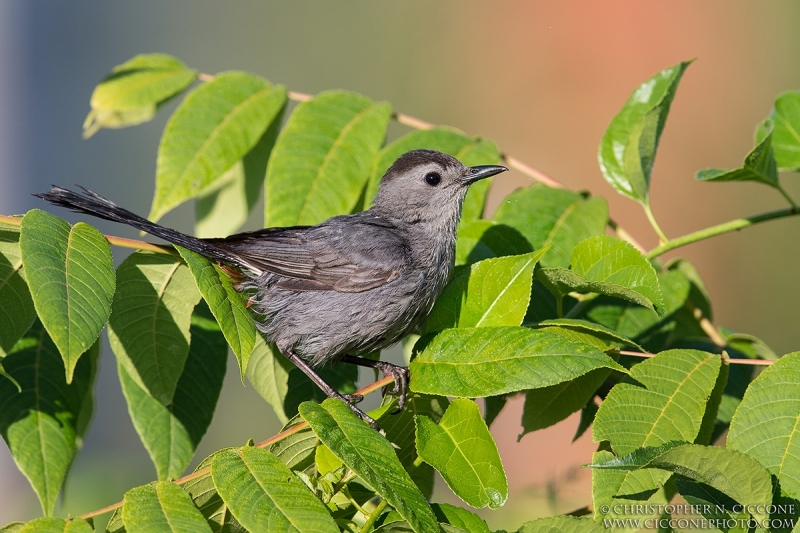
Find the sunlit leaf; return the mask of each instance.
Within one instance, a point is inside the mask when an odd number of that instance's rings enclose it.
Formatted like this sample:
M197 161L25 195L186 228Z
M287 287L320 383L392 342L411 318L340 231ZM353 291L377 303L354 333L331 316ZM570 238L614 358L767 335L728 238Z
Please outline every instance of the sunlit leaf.
M470 533L491 533L485 521L474 513L464 508L445 503L432 504L433 511L440 523L447 523L460 528Z
M51 514L68 469L78 448L86 422L80 420L82 414L93 402L91 390L99 351L97 343L76 363L71 384L66 384L63 362L56 347L41 324L37 322L0 363L5 371L20 385L21 391L9 380L0 378L0 431L19 469L28 479L38 496L45 516Z
M567 516L554 516L526 522L516 533L604 533L608 531L600 525L586 518Z
M71 227L66 221L40 210L32 210L23 217L20 238L20 248L26 278L38 316L58 348L65 363L67 382L71 381L73 370L79 358L97 339L101 330L109 318L115 287L115 279L111 251L108 243L99 231L83 222Z
M122 515L123 522L127 533L202 533L211 531L203 516L194 504L188 494L179 486L169 481L160 481L131 489L125 494Z
M375 103L360 94L341 91L330 91L319 94L309 101L301 103L293 112L279 135L267 168L266 197L266 227L316 224L332 216L349 213L356 207L369 177L372 162L386 135L391 109L387 103Z
M623 369L616 362L595 347L548 331L516 327L452 328L442 331L425 345L423 351L411 362L411 389L417 392L471 398L497 395L510 392L544 387L570 380L598 368Z
M696 179L703 181L753 181L760 182L775 188L779 188L777 167L772 146L772 128L770 124L764 137L745 158L742 167L733 170L717 169L705 169L697 172Z
M149 218L156 220L181 203L200 194L255 146L274 119L281 113L286 101L286 90L280 86L273 87L265 79L242 72L225 72L190 93L167 122L159 148L156 175L156 190Z
M420 457L438 471L456 495L473 507L480 508L488 506L493 509L501 507L508 499L508 483L497 447L486 424L481 417L477 404L471 400L455 399L450 405L438 425L425 416L415 416L417 451Z
M777 165L780 170L796 171L800 169L800 91L784 92L776 98L774 111L771 116L774 127L772 144Z
M108 76L95 87L90 100L91 110L83 124L84 138L90 137L101 128L118 128L135 125L148 121L154 117L159 106L188 87L196 78L196 71L188 68L179 60L166 54L141 54L114 68Z
M296 367L272 345L266 342L261 335L257 335L254 349L251 354L247 369L247 378L261 397L271 405L276 415L284 425L289 419L284 410L284 404L288 391L289 372Z
M239 523L251 531L337 532L338 529L326 508L290 470L287 466L267 450L247 446L242 448L224 450L216 454L212 461L212 477L217 491Z
M621 194L644 204L649 204L649 187L653 165L660 138L680 79L691 61L686 61L662 71L639 86L627 101L622 109L612 120L601 141L598 151L598 160L605 179Z
M195 472L208 469L206 473L192 479L183 485L184 490L189 494L193 502L205 518L213 533L246 533L246 531L233 516L228 507L217 492L212 479L210 469L213 458L219 453L227 451L232 448L225 448L207 457L197 465Z
M170 404L189 352L189 332L192 310L201 298L190 270L175 256L136 251L119 266L117 273L117 291L114 298L112 315L109 324L109 339L113 351L129 377L163 405Z
M11 529L1 528L0 532L5 533L82 533L92 533L94 530L88 522L80 518L75 518L68 521L62 518L48 517L43 517L30 521L16 529Z
M352 470L367 483L391 505L411 526L416 533L425 533L438 530L437 521L428 503L399 461L392 446L385 438L362 421L346 406L338 399L327 399L321 405L310 402L300 405L300 412L323 443Z

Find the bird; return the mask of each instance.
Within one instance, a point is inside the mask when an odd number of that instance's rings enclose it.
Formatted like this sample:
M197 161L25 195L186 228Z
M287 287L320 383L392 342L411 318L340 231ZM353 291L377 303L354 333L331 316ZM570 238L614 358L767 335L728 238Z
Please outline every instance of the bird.
M34 195L52 204L111 221L123 223L197 253L223 266L237 290L249 295L248 303L255 325L280 353L307 375L328 397L340 399L360 418L378 430L379 424L355 405L362 397L338 393L313 370L326 362L343 362L376 369L395 378L390 394L398 396L397 413L404 408L409 380L408 368L361 356L389 347L413 331L426 319L449 279L454 266L457 227L469 185L509 169L498 165L465 166L457 158L437 151L420 149L403 153L384 173L371 207L361 212L336 216L314 226L273 227L216 238L197 238L152 222L125 209L98 194L79 186L84 192L78 193L53 185L49 192Z

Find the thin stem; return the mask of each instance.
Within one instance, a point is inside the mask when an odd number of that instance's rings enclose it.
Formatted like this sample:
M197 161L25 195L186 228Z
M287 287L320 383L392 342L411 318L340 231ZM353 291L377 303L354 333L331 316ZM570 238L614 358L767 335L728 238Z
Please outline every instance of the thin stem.
M750 217L737 219L688 234L671 240L658 246L647 253L647 258L652 259L677 248L713 237L738 230L763 222L776 219L788 217L800 214L800 209L792 208L779 210L761 214Z
M366 520L366 521L359 531L362 533L367 533L372 527L384 510L387 507L388 503L386 499L382 499L375 508L369 515Z
M648 202L643 205L645 212L650 223L653 228L658 236L661 244L665 244L669 242L669 240L659 225L656 219Z
M294 426L275 435L255 445L255 447L261 448L265 448L290 436L308 427L308 422L302 421ZM394 382L394 378L389 375L361 389L355 393L361 395L365 396L382 388L389 385ZM181 485L205 475L211 471L211 467L207 467L175 480L174 483ZM91 518L114 510L122 506L123 502L118 503L105 507L101 509L80 515L79 517L85 519Z
M779 183L777 187L779 191L782 194L792 207L793 209L798 210L798 206L783 187L782 187Z
M772 360L750 359L743 359L724 357L723 355L722 360L730 364L736 364L756 366L769 366L776 362ZM620 350L617 352L622 355L645 358L650 358L655 356L657 354Z

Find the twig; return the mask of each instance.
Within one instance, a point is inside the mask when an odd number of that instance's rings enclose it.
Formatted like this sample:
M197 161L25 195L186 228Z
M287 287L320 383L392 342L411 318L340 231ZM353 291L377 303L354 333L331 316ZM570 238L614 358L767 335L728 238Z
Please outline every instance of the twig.
M767 366L772 365L775 361L771 360L749 359L741 359L722 356L723 360L730 364L737 364L757 366ZM645 358L650 358L655 356L657 354L621 350L617 352L622 355Z

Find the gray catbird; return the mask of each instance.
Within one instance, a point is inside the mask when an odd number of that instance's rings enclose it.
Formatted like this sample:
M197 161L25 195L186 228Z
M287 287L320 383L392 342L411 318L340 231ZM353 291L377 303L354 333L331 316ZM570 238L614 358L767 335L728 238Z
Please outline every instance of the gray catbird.
M404 406L409 370L389 363L356 357L393 345L423 322L448 280L453 267L457 227L468 185L507 170L501 165L466 167L452 156L429 150L414 150L399 157L383 176L372 208L359 213L334 217L316 226L272 228L232 235L222 239L199 239L153 223L84 188L84 195L55 186L47 193L35 195L55 205L129 225L229 266L238 289L252 294L250 301L255 323L280 352L312 379L328 396L341 399L361 418L377 428L376 422L354 405L360 397L340 395L311 368L329 361L341 361L377 369L396 378L392 394L399 394L398 411Z

